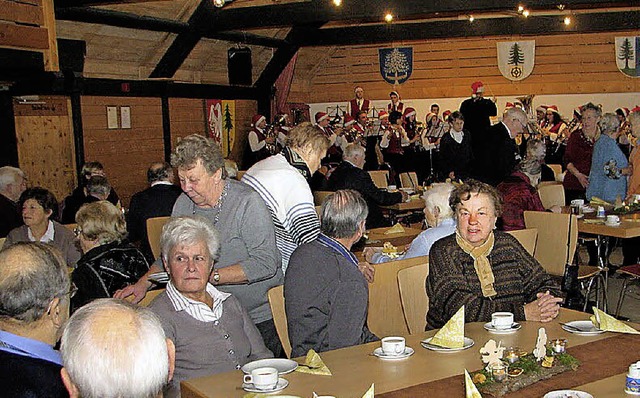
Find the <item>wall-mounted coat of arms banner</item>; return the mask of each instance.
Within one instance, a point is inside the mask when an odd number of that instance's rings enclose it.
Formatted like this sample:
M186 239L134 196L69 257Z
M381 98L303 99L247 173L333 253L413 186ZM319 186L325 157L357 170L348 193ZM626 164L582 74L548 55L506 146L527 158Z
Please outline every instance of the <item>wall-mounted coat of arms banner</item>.
M514 81L519 81L528 77L533 70L535 61L535 40L523 40L521 41L497 42L497 50L498 66L502 75L508 79Z
M632 36L628 37L615 37L615 54L617 66L620 71L626 75L632 77L640 77L640 56L638 53L640 50L640 36Z
M384 80L389 83L394 85L403 83L408 80L412 73L413 55L413 51L412 47L404 47L400 48L385 48L379 49L379 56L380 72Z

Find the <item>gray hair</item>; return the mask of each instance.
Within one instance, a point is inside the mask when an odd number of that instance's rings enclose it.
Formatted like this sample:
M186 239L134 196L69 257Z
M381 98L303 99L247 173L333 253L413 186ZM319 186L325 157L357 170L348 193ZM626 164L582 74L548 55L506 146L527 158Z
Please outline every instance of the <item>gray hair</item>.
M20 242L0 251L0 319L8 318L27 323L37 322L47 311L52 300L57 297L61 298L69 292L70 284L66 263L60 251L52 246L43 243L27 242Z
M156 182L163 181L170 181L173 174L173 169L169 163L165 162L157 162L152 164L149 168L147 172L147 180L149 184Z
M98 195L106 198L110 193L111 187L106 177L102 176L91 176L88 181L86 186L88 194L93 195Z
M82 307L72 315L64 329L61 341L61 350L64 366L83 398L116 398L125 397L148 398L156 397L168 381L169 371L169 356L165 335L159 319L151 310L116 299L98 299Z
M219 251L220 242L218 232L208 220L200 216L183 216L171 218L163 227L161 237L161 250L163 259L166 265L169 263L169 255L172 249L178 245L192 245L201 242L206 242L211 261L216 261Z
M632 132L635 137L640 136L640 111L638 111L630 113L627 119L630 124L632 128Z
M602 110L600 106L596 105L591 102L588 103L582 106L582 114L584 117L584 113L588 110L591 110L595 112L597 117L601 117L602 115Z
M178 143L171 155L171 162L172 166L178 169L183 168L190 169L196 166L199 159L207 171L211 175L218 171L217 170L222 169L222 178L226 180L227 174L224 165L224 159L219 145L214 140L198 134L192 134L181 139Z
M365 150L362 146L362 145L355 143L350 143L345 149L343 155L343 159L347 160L348 159L352 159L357 156L359 155L364 156L365 152Z
M503 119L510 118L516 118L525 125L528 123L528 119L527 115L522 109L515 107L511 108L509 108L504 114L504 115Z
M25 173L20 169L15 167L9 166L0 167L0 192L4 192L8 186L14 184L18 182L19 178L25 178Z
M527 143L526 147L526 151L525 158L528 159L535 159L539 161L543 161L546 153L546 145L542 140L538 139L530 139ZM539 149L544 149L544 151L539 151ZM539 156L542 155L542 157Z
M338 190L326 198L321 207L321 232L332 238L349 238L353 236L357 233L359 225L366 220L368 213L368 208L366 203L362 196L356 190Z
M450 183L436 183L438 184L433 184L431 188L425 191L422 197L425 202L425 206L431 213L433 208L438 207L439 209L439 218L440 220L453 217L453 212L449 206L449 198L454 188L454 185Z
M618 129L620 125L620 122L616 114L612 113L605 113L601 118L598 123L602 134L610 135L616 133L617 133Z

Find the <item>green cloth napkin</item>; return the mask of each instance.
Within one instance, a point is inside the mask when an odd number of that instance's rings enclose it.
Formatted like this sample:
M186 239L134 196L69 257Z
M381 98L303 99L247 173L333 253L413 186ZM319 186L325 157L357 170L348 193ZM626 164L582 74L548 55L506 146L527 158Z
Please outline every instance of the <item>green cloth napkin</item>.
M620 321L602 311L595 307L593 307L594 315L590 317L590 319L594 325L596 327L602 330L613 332L625 333L634 334L640 334L640 332Z
M304 362L295 370L302 373L306 373L318 375L327 375L331 377L332 373L324 363L318 353L316 353L312 348L307 354Z

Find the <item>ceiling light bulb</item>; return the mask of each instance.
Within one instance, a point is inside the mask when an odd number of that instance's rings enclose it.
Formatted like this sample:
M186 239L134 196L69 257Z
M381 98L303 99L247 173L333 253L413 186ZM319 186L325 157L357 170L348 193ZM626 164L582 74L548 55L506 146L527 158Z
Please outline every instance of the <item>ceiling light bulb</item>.
M530 13L528 10L524 10L522 14L524 17L528 17Z
M474 19L473 15L469 15L469 22L473 22L475 18Z
M571 18L568 16L564 18L564 24L566 25L570 25L571 23Z
M340 6L342 4L342 0L333 0L333 4L336 6Z
M225 2L225 0L213 0L213 2L214 6L220 8L224 6Z
M387 23L389 23L393 21L393 15L391 13L387 13L384 18Z
M518 12L521 13L524 11L524 7L523 5L519 5L518 8Z

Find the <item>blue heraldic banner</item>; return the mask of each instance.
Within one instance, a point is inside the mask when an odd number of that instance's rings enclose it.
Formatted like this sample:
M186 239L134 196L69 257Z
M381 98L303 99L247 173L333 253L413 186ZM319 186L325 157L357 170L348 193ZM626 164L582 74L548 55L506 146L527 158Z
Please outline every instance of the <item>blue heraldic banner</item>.
M409 79L412 73L413 55L413 51L412 47L404 47L400 48L387 48L379 49L379 56L380 72L384 80L389 83L394 85L403 83Z

